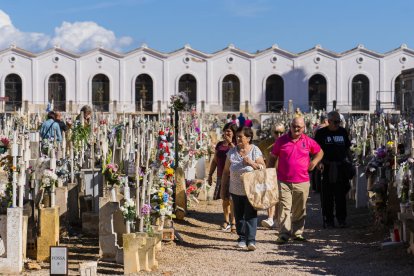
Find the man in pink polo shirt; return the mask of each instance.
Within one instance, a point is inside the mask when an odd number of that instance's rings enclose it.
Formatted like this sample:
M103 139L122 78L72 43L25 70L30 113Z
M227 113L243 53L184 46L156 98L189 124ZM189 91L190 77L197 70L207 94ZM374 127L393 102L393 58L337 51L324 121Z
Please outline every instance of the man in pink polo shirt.
M270 155L267 167L274 167L277 161L277 174L279 183L280 191L279 220L279 235L277 243L282 244L287 242L291 236L295 241L306 241L303 235L306 213L306 204L309 193L310 184L309 171L313 170L323 157L323 152L318 144L312 139L303 133L305 126L303 117L297 117L292 120L290 127L290 131L277 140ZM313 157L311 161L310 155Z

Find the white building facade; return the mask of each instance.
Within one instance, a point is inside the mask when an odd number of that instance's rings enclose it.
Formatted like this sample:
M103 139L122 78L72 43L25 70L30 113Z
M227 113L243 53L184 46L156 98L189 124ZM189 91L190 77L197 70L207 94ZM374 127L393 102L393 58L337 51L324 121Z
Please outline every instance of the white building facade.
M288 107L288 101L292 100L294 106L306 111L312 108L330 110L335 106L343 112L373 112L376 108L377 100L381 100L381 106L398 110L401 97L401 87L399 79L402 70L414 67L414 51L405 45L386 53L382 54L366 49L362 45L342 53L335 53L318 46L304 52L295 54L279 48L275 45L268 49L252 54L236 48L232 45L213 54L207 54L193 49L188 45L172 53L162 53L144 45L128 53L122 54L100 48L81 54L76 54L56 47L37 54L13 46L0 52L0 96L3 111L13 111L20 108L33 112L44 109L48 102L53 102L56 110L77 112L82 105L87 104L93 105L95 110L105 112L133 112L143 110L147 112L155 112L164 111L169 106L170 96L182 91L186 92L192 105L205 112L272 112Z

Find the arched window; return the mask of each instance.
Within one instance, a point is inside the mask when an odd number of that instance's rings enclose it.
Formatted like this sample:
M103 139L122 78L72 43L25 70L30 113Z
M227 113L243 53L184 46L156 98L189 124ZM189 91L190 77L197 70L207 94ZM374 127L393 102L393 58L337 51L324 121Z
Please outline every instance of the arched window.
M365 75L359 74L354 77L352 81L352 110L364 110L369 111L369 106L370 96L369 94L370 90L369 85L370 87L369 80Z
M394 106L395 110L400 110L401 112L402 94L402 89L401 78L401 74L395 79L394 88Z
M21 108L22 108L22 79L16 74L11 74L6 77L5 82L5 97L9 99L6 100L5 106L5 110L8 112L15 111Z
M240 107L240 82L237 76L233 75L228 75L223 79L222 88L222 95L223 111L239 111Z
M110 86L109 80L107 76L103 74L98 74L93 77L92 84L92 104L94 108L96 111L109 112L109 97L110 93L109 84Z
M309 91L308 89L309 96L308 101L309 99L309 107L312 107L313 109L320 110L326 110L327 100L327 82L324 76L323 76L319 74L314 74L309 80Z
M66 84L65 79L62 75L58 74L54 74L50 76L48 83L48 102L52 102L53 99L54 106L54 110L57 111L65 111L66 109Z
M147 74L142 74L137 77L135 84L135 99L136 111L141 111L141 100L142 102L142 107L143 111L152 111L153 105L153 81L151 77Z
M187 94L189 102L189 106L196 106L197 104L197 84L196 80L194 76L190 74L186 74L182 76L181 76L179 80L178 92L184 92Z
M278 75L272 75L267 78L266 83L266 112L276 112L280 111L283 107L284 103L284 82L282 77Z

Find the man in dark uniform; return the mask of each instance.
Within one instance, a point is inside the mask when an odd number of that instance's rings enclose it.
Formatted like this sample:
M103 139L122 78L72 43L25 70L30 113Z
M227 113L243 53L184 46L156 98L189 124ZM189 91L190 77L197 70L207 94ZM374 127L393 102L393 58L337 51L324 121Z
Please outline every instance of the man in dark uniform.
M315 139L322 149L325 154L319 166L323 176L322 185L322 206L326 224L328 228L335 227L334 220L334 207L335 209L335 216L338 222L340 228L346 227L346 218L347 214L346 205L346 195L350 188L348 176L347 176L344 163L348 160L351 160L350 148L351 144L346 129L340 126L341 121L339 112L333 111L328 114L328 121L329 125L327 127L320 129L316 132Z

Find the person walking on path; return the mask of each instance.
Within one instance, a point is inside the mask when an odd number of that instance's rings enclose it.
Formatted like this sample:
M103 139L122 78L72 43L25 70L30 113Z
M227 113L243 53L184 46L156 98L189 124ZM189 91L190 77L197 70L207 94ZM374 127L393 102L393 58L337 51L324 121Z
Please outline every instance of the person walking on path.
M268 166L272 168L275 167L275 163L278 162L277 171L280 189L279 218L280 223L279 228L279 236L277 240L278 245L288 242L290 237L297 241L306 241L303 235L306 213L306 204L309 192L310 185L309 172L313 170L323 157L323 152L318 144L312 139L304 134L305 123L303 117L295 117L290 124L290 131L282 136L276 141L269 159ZM309 159L312 154L313 160Z
M239 126L241 127L245 126L245 122L246 120L244 116L243 117L243 113L240 113L239 117L238 118L239 122Z
M316 134L315 139L321 147L325 153L321 163L318 167L322 172L323 176L322 183L322 208L326 225L329 229L335 227L334 220L334 206L335 208L335 216L338 222L339 227L346 227L346 219L347 215L346 204L346 195L350 187L348 178L346 175L346 167L344 167L344 162L351 159L350 147L351 143L346 129L340 126L341 122L340 115L337 111L333 111L328 114L328 126L317 131Z
M228 151L222 178L222 185L226 186L229 185L229 191L233 201L237 232L238 236L238 247L247 249L253 252L256 248L257 212L250 203L246 195L242 181L241 176L243 173L259 169L265 165L263 160L262 153L258 147L252 144L253 132L249 127L241 127L236 131L237 146Z
M245 122L245 126L248 127L252 127L253 123L252 124L252 120L250 120L250 119L247 115Z
M217 176L216 185L213 198L215 200L222 199L222 203L224 216L224 222L222 226L222 231L230 231L235 232L236 228L234 215L233 208L233 203L229 196L228 187L224 187L221 183L222 176L224 167L226 161L227 153L231 148L235 147L235 138L237 127L234 123L227 123L223 128L223 136L224 140L217 143L215 150L215 154L211 163L208 176L208 182L211 187L212 181L212 177L217 167ZM230 224L230 217L231 216L232 221Z
M55 120L56 119L56 115L54 111L50 111L47 116L47 120L42 124L40 131L40 135L42 139L48 139L52 138L56 139L57 143L62 141L62 137L59 125Z
M280 136L282 136L285 132L285 128L283 124L281 123L276 123L272 128L272 138L271 138L273 142L270 146L266 146L266 148L262 149L259 142L259 147L262 151L264 156L264 160L269 164L269 157L274 146L274 144ZM274 219L276 212L277 205L270 207L267 211L268 215L268 219L262 220L261 225L264 227L268 228L272 228L274 225Z

